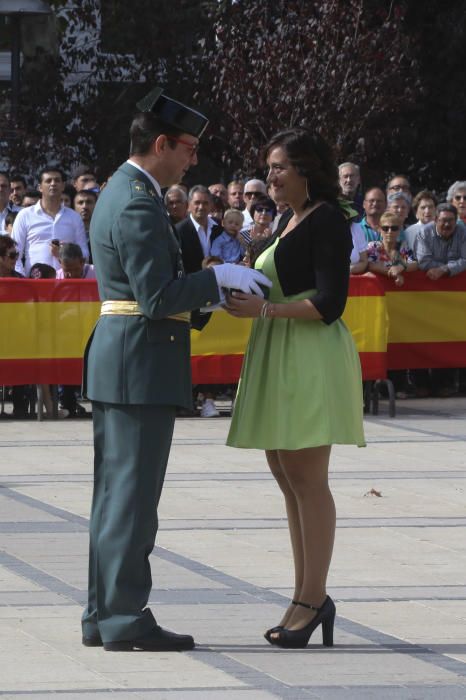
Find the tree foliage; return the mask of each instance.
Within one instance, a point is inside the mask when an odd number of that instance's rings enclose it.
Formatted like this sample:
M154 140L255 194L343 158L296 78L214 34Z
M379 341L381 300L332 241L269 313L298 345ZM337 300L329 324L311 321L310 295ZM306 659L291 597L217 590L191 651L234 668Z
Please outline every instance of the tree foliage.
M415 127L411 133L411 150L416 169L423 181L435 183L444 188L457 179L466 180L466 140L463 136L464 122L466 111L465 70L466 60L466 0L451 0L447 4L442 0L425 0L420 8L417 0L410 0L406 17L406 32L413 37L414 48L419 58L419 88L416 95L417 107L415 118Z
M236 172L247 175L257 172L260 148L275 131L291 125L306 124L322 133L336 148L338 159L358 161L366 172L366 183L384 179L390 171L408 172L417 185L443 186L453 179L464 177L466 146L461 133L466 97L462 88L466 48L466 0L424 0L421 12L417 0L202 0L140 0L132 4L118 0L52 0L60 51L50 55L39 46L33 60L25 61L20 115L16 126L0 108L1 132L9 135L8 146L11 163L25 172L33 171L46 160L57 159L67 168L83 159L95 162L104 176L128 154L128 126L136 100L155 84L163 84L174 98L192 101L207 112L212 120L202 146L201 163L211 162L226 179Z
M407 114L415 99L417 63L403 28L405 2L368 2L357 0L310 2L306 0L258 0L224 5L216 20L217 46L204 58L212 77L212 86L202 83L204 89L211 90L221 108L214 116L212 143L221 157L248 174L255 168L260 146L277 130L294 125L307 125L318 131L336 146L338 156L368 162L378 159L385 152L387 142L395 138L400 127L398 115Z
M22 79L21 111L16 125L4 112L2 121L10 136L8 146L10 160L19 171L31 172L47 161L58 160L66 169L81 161L95 162L105 176L128 153L128 126L137 100L154 84L169 85L171 94L180 99L190 99L192 94L190 67L195 59L195 47L199 33L203 31L206 18L205 3L186 0L138 0L137 7L119 0L80 0L78 5L65 0L52 0L60 51L55 55L45 52L39 46L34 59L24 63Z

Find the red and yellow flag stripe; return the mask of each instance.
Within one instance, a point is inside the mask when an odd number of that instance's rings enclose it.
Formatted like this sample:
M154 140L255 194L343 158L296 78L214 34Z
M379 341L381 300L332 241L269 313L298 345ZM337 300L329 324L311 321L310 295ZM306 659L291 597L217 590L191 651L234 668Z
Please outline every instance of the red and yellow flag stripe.
M387 350L387 364L390 369L451 367L466 367L466 274L461 274L454 277L443 277L436 281L431 280L421 271L404 275L405 281L403 287L397 287L391 280L384 280L389 322Z
M81 380L84 347L100 311L96 282L92 280L41 280L1 279L0 284L0 317L3 331L0 335L0 383L7 384L44 383L64 383L79 384Z
M364 379L384 378L387 368L466 366L466 274L431 282L423 272L405 274L405 285L400 288L387 279L370 274L351 278L349 297L343 318L353 335L360 355ZM34 280L0 279L0 382L4 384L27 383L79 383L81 379L83 350L100 310L96 283L92 280ZM225 383L237 381L244 351L250 331L251 320L233 318L222 312L215 312L203 332L192 331L192 359L193 379L194 383Z
M236 319L223 312L214 312L209 322L201 332L192 331L191 338L192 370L194 383L217 384L236 382L240 373L244 351L249 337L252 321L248 319ZM360 356L364 379L370 379L386 377L386 355L387 333L386 305L383 287L375 276L351 278L349 294L343 319L353 334Z

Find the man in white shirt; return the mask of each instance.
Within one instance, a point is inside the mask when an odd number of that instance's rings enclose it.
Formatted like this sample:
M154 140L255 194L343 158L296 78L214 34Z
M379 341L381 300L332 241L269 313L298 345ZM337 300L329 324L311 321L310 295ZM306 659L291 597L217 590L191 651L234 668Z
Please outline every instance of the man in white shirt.
M205 256L207 256L210 252L212 228L216 225L214 220L209 217L209 213L211 204L211 196L207 188L203 186L195 186L190 190L188 198L188 209L191 221L195 228Z
M46 263L57 270L61 267L58 258L59 244L71 242L80 245L84 258L89 259L87 238L83 222L79 214L69 207L62 206L61 197L65 184L65 178L60 169L54 166L47 166L39 174L39 184L38 188L41 193L41 199L35 205L22 209L18 214L14 223L12 236L17 245L19 256L16 268L18 272L27 276L32 265L36 263ZM23 267L22 259L24 255L25 262Z
M212 195L204 185L196 185L190 189L188 197L188 217L175 226L180 238L184 269L189 274L200 270L202 266L202 260L209 255L212 242L222 231L222 227L215 222L209 215L212 201Z
M212 243L222 232L222 226L218 224L209 215L212 203L212 195L208 188L202 185L196 185L189 190L188 201L188 216L174 227L180 237L183 265L187 275L201 270L203 261L210 253ZM202 417L213 417L219 415L214 403L212 394L207 392L212 388L198 385L197 390L205 396L201 412ZM202 325L207 322L210 315L204 314L200 317Z

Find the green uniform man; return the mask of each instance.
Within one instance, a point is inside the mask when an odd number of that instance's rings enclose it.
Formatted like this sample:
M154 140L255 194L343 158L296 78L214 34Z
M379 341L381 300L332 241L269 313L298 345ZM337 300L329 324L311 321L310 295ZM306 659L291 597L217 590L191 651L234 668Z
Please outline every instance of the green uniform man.
M189 311L220 302L223 287L259 293L258 283L271 285L263 275L247 268L226 264L185 276L183 269L180 247L161 200L161 189L180 181L191 165L197 164L197 145L208 122L205 116L164 95L159 87L137 104L138 111L130 127L131 148L129 160L116 171L99 198L92 219L90 235L102 309L100 317L85 352L84 388L93 405L94 451L94 488L90 528L89 582L88 604L82 617L83 645L102 646L109 651L168 651L194 648L193 636L172 633L159 626L147 605L152 583L149 556L153 548L158 525L157 510L171 445L176 407L191 407L190 344Z

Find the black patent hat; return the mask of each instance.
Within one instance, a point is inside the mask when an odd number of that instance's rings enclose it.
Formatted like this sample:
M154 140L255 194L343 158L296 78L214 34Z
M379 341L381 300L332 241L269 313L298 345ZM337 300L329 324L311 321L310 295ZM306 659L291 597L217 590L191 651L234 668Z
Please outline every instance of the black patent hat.
M136 104L137 109L142 112L151 112L161 121L168 126L176 128L195 137L200 138L208 124L208 119L203 115L197 111L183 104L164 95L162 88L156 87L146 96Z

